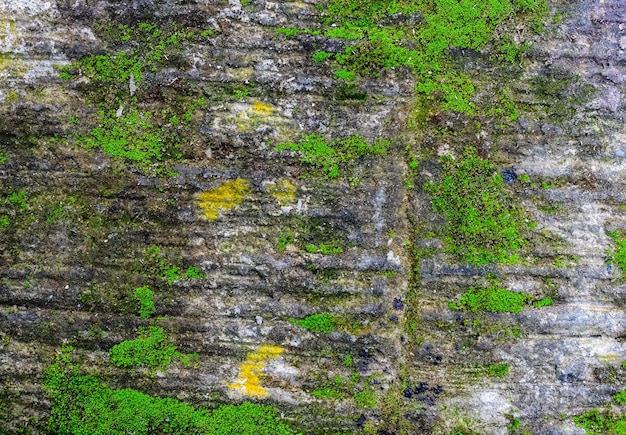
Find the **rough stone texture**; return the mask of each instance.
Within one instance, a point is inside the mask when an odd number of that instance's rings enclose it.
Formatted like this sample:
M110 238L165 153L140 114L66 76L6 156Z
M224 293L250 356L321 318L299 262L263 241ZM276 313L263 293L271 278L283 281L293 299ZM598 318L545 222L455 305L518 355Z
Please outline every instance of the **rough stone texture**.
M79 1L5 0L0 4L0 52L1 150L9 156L0 167L0 192L27 189L33 221L20 222L17 231L0 233L0 363L2 431L18 434L24 426L43 433L48 407L40 377L64 341L73 343L87 368L97 370L113 387L134 387L155 395L176 397L202 407L243 399L229 387L247 353L266 343L283 346L286 352L265 367L268 400L309 431L356 430L362 416L391 432L395 429L383 411L357 409L350 399L337 404L316 400L309 392L337 374L351 375L341 361L350 352L360 375L381 374L372 383L381 403L396 394L414 433L445 433L460 429L503 435L514 416L536 434L579 434L570 417L610 401L626 379L618 365L626 358L624 301L626 288L604 254L613 245L606 232L626 226L622 205L626 204L626 129L625 125L626 1L585 1L561 6L565 18L539 38L522 70L488 72L512 91L513 99L526 108L518 122L499 130L493 120L485 120L481 150L504 168L528 174L536 185L511 184L537 228L524 265L496 268L459 265L440 255L421 260L419 282L410 284L413 261L404 241L416 239L417 245L436 244L422 230L435 222L428 197L419 190L406 191L405 143L418 150L446 151L446 145L436 134L403 130L413 102L413 78L404 70L388 71L378 80L361 84L370 96L366 103L336 101L332 72L309 61L312 50L342 51L342 42L304 34L289 38L275 34L275 27L317 28L315 2L269 2L258 0L243 8L239 1ZM72 115L91 123L95 113L78 86L61 82L54 67L85 55L108 50L93 26L108 20L130 23L138 21L174 21L216 31L206 44L185 44L178 67L160 70L145 79L155 99L200 92L210 102L193 120L195 133L173 179L166 181L130 170L118 174L108 156L50 138L73 134ZM157 316L182 351L200 353L200 367L174 366L162 374L134 378L108 365L108 348L134 336L137 325L147 325L128 308L128 295L140 285L150 285L156 292ZM355 170L362 183L353 189L346 178L336 182L309 176L292 153L274 151L274 145L313 131L336 135L361 134L370 140L383 135L395 141L387 158L362 160ZM482 331L465 323L466 315L448 310L446 303L493 271L509 289L540 295L559 293L553 306L510 314L486 315ZM241 205L213 222L201 220L194 195L237 177L250 179L252 193ZM169 262L199 266L205 278L175 281L172 286L150 275L144 249L153 244L160 246ZM287 321L320 312L329 312L358 323L360 328L315 335ZM291 245L281 252L276 241L287 231L294 231L309 243L340 239L345 251L338 255L310 254ZM402 325L409 286L417 284L419 344L409 347ZM297 186L296 198L285 206L272 198L270 186L286 178ZM219 94L221 88L246 82L257 83L254 92L241 100ZM484 377L479 366L506 361L511 371L503 378ZM567 82L563 96L541 94L541 79ZM592 84L597 92L581 102L556 103ZM468 54L465 67L486 74L488 66ZM47 217L60 200L66 203L62 219L48 222ZM271 105L270 113L254 112L255 101ZM510 338L503 328L521 328L521 338ZM448 125L461 129L464 120L450 115ZM420 168L420 181L431 177L428 164ZM476 143L459 135L454 145ZM398 387L408 378L409 392ZM492 92L487 79L481 92ZM541 188L540 180L556 187Z

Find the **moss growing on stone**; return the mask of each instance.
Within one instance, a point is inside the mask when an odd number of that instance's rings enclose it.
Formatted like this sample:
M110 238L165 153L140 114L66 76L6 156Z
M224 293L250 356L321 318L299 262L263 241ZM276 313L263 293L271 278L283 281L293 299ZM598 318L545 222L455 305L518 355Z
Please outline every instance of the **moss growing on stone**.
M154 314L155 309L154 298L154 294L152 290L145 286L143 287L135 288L134 296L139 305L138 314L143 318L147 318Z
M439 102L442 109L471 114L474 110L471 100L475 92L473 82L456 65L450 54L450 48L468 49L480 51L490 44L495 45L493 57L498 60L515 61L528 48L524 40L505 38L500 27L506 22L515 20L521 22L541 21L547 10L546 0L530 1L497 0L493 1L447 0L420 1L402 0L383 2L372 0L363 1L351 0L330 0L324 15L325 36L355 41L347 45L344 52L336 55L336 63L342 66L346 72L357 73L362 76L378 76L383 69L404 66L410 67L418 77L417 91ZM394 15L407 18L419 12L425 20L419 25L390 24L387 18Z
M217 188L201 193L198 197L198 206L202 209L203 213L202 217L211 221L217 219L220 211L225 212L232 210L243 201L250 191L249 180L239 178L238 179L227 181Z
M320 134L314 133L303 136L300 142L294 143L287 143L277 146L276 150L280 151L285 150L298 151L301 155L301 161L321 169L330 180L338 177L340 171L340 167L367 155L371 155L378 156L385 155L390 144L389 141L378 138L373 145L368 144L362 136L355 135L329 142Z
M614 231L608 234L616 245L614 250L608 253L609 261L615 264L619 269L622 273L622 275L626 274L626 237L622 237L618 231Z
M313 332L317 332L328 333L332 332L337 328L338 321L335 317L327 313L323 313L319 314L315 314L302 319L297 320L292 318L289 321L294 324L310 330Z
M519 313L530 299L530 295L514 292L495 286L479 289L472 287L462 295L458 302L448 304L451 309L467 311L478 313L485 311L494 313L497 312L504 312Z
M112 363L118 366L126 368L143 367L155 369L166 369L175 360L180 360L184 365L189 365L192 358L197 357L195 354L185 355L177 351L175 345L171 344L169 337L162 328L152 326L139 328L137 339L125 341L112 347L109 352Z
M621 435L626 434L626 416L622 415L616 415L606 412L602 412L598 409L594 409L590 411L574 418L574 420L577 426L585 429L587 435Z
M474 148L468 147L460 158L456 159L450 156L444 156L441 160L443 172L439 181L426 183L424 188L431 196L433 210L441 214L445 221L438 234L444 242L445 251L459 256L461 260L477 265L481 265L495 262L504 263L514 263L519 260L517 253L525 243L521 235L525 227L521 209L514 202L510 194L506 189L503 178L489 161L478 156Z
M51 411L48 426L49 433L68 434L118 435L131 433L142 435L154 433L173 435L204 434L237 435L291 435L295 433L279 416L275 408L246 402L240 405L223 405L213 411L196 409L176 399L153 397L129 388L116 391L94 376L80 375L80 367L71 363L70 358L71 347L65 347L55 363L46 370L44 382L45 389L51 401Z
M498 364L491 364L487 366L487 373L489 376L498 377L504 377L509 371L509 365L505 363L502 363Z

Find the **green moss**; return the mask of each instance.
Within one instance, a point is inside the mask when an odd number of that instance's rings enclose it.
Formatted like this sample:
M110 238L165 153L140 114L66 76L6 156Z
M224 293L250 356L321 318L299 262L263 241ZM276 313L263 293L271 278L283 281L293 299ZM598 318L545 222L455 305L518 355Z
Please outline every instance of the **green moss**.
M450 48L462 48L480 51L493 44L494 58L511 62L519 59L527 47L526 41L518 41L496 29L503 24L515 21L527 24L534 22L541 23L547 11L546 0L513 1L509 0L435 0L427 1L397 0L386 2L374 0L330 0L324 15L325 36L355 41L347 45L344 52L336 55L336 62L344 67L344 71L357 73L363 76L378 76L383 69L404 66L410 67L418 77L417 91L432 99L440 102L442 109L471 114L475 110L470 100L476 91L469 77L460 71L450 55ZM402 24L388 25L387 17L397 14L401 17L408 17L418 12L425 18L418 26Z
M172 137L167 129L156 125L151 120L154 115L150 112L143 112L131 107L125 115L117 117L116 110L104 111L100 112L99 126L93 129L90 134L80 137L78 142L90 148L100 148L105 153L120 159L128 159L143 169L149 169L155 162L170 158L180 158L181 154L174 141L167 139Z
M618 231L614 231L608 234L612 239L616 246L614 250L608 253L608 260L613 263L619 268L623 275L626 274L626 237L620 237L620 233Z
M287 37L294 36L301 32L300 31L300 30L296 28L282 28L282 27L276 29L276 34L282 34L286 36Z
M312 244L307 244L305 247L306 251L310 253L321 253L327 255L341 253L343 252L343 248L334 242L329 243L316 245Z
M376 407L377 403L377 397L372 387L368 385L365 389L356 393L353 397L356 405L360 408L365 408L372 409Z
M315 314L299 320L293 319L294 318L288 320L294 324L310 330L313 332L318 332L329 333L334 331L338 323L337 319L329 314L325 313Z
M294 235L290 232L288 232L288 233L280 235L277 244L277 249L284 252L286 250L286 246L289 244L294 242Z
M626 405L626 390L624 390L618 393L613 396L613 399L617 404L622 405Z
M376 156L385 155L390 144L387 140L377 139L373 146L368 144L363 137L357 135L335 140L329 143L321 134L313 133L314 134L305 135L300 142L283 144L276 147L278 151L286 150L297 151L301 153L301 161L321 169L326 175L330 179L336 178L339 174L340 167L367 155L374 155Z
M502 363L498 364L491 364L487 366L487 373L489 376L500 377L504 377L509 371L509 365L505 363Z
M505 289L495 286L479 289L472 287L460 297L459 302L449 304L450 309L469 311L474 313L478 313L484 311L495 313L496 312L504 312L519 313L530 299L530 295L510 291Z
M157 274L162 278L167 280L170 285L175 281L179 280L181 276L181 272L179 266L169 263L164 256L159 246L151 245L146 250L147 258L147 270L142 270L139 272Z
M139 305L138 312L141 318L147 318L151 316L155 312L154 295L153 291L148 288L149 287L144 286L135 289L134 296Z
M44 382L45 390L51 401L51 409L48 429L49 433L66 434L120 435L131 433L138 435L158 434L197 435L203 434L228 435L290 435L295 433L286 423L281 420L275 408L251 403L244 403L240 405L224 405L214 410L198 410L176 399L153 397L132 389L113 390L94 376L80 375L80 367L70 362L71 347L64 347L62 354L57 357L57 361L46 370Z
M597 409L595 409L574 418L574 420L577 426L585 429L587 435L626 435L626 416L616 416L606 413L602 413Z
M353 366L354 365L353 358L351 354L346 354L345 359L344 357L343 364L344 366L349 368Z
M143 79L146 73L156 71L169 63L169 56L174 54L182 43L200 37L192 30L179 30L174 23L163 29L148 23L140 23L132 27L121 25L100 26L100 31L107 40L111 40L111 54L86 56L73 63L62 68L61 75L64 79L81 77L89 79L92 85L81 88L98 109L99 116L97 125L89 131L84 130L76 136L77 142L91 148L100 148L105 153L114 157L118 163L127 161L139 169L153 174L170 176L174 174L168 161L180 159L182 155L180 148L185 143L183 136L191 134L189 130L194 110L203 104L201 99L190 104L170 104L161 111L155 110L153 100L148 103L151 110L146 110L147 104L142 103L141 98L147 85ZM137 94L129 97L129 85L133 81ZM75 123L87 126L75 119Z
M199 279L204 278L205 275L201 272L199 268L195 266L190 266L185 272L185 276L189 279Z
M176 359L180 360L186 365L190 364L190 359L198 356L192 354L188 355L184 355L176 350L176 346L170 343L169 337L162 328L152 326L148 327L139 327L137 339L125 341L114 346L109 351L111 362L116 365L124 368L143 367L158 369L165 369Z
M487 264L492 262L513 263L519 261L517 253L525 243L520 234L525 227L521 209L514 203L510 194L506 189L503 178L489 161L478 156L475 149L470 147L466 150L461 158L455 159L449 156L442 157L441 161L443 169L440 181L426 183L424 188L431 196L433 210L439 213L446 219L438 235L443 240L446 252L458 255L461 260L477 265Z
M553 302L552 298L548 297L546 297L542 299L533 303L533 304L536 308L547 307L545 306L550 306L554 303Z
M317 63L320 63L333 56L333 54L325 51L316 51L312 56L312 60Z

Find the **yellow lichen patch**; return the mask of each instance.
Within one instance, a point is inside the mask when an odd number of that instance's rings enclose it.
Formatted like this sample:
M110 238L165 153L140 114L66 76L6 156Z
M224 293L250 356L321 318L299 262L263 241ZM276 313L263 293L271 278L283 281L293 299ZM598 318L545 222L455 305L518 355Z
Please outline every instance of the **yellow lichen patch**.
M243 201L250 190L249 184L249 180L238 178L238 179L227 181L217 188L199 194L198 199L198 206L204 211L203 218L210 220L215 220L219 215L220 210L224 212L231 210Z
M275 184L268 187L268 190L272 196L276 199L281 206L286 205L295 201L297 188L295 185L288 180L280 180Z
M241 389L244 395L252 397L256 397L260 398L269 396L268 392L260 385L263 374L263 370L266 364L267 360L277 358L285 351L281 346L267 345L262 345L256 350L247 354L246 361L240 365L240 371L237 380L229 385L229 389Z
M256 100L253 104L252 109L253 114L263 117L267 117L271 116L275 108L271 105L263 102L257 101Z

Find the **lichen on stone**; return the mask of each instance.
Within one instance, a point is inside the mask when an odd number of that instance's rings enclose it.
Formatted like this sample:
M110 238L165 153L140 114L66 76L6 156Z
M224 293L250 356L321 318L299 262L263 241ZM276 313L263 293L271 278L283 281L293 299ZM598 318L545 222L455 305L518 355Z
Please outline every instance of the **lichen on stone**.
M237 380L229 385L229 389L240 389L244 395L259 398L268 397L269 393L261 386L261 382L263 375L263 370L265 367L267 360L278 358L284 351L283 347L272 345L262 345L256 350L248 353L246 361L241 364Z
M276 183L269 186L268 190L275 200L282 206L287 205L295 201L296 197L297 187L291 181L284 179L286 180L280 180Z
M212 221L218 218L220 209L223 212L230 211L242 202L250 191L249 180L240 178L227 181L217 188L199 194L198 199L198 205L203 211L202 218Z

